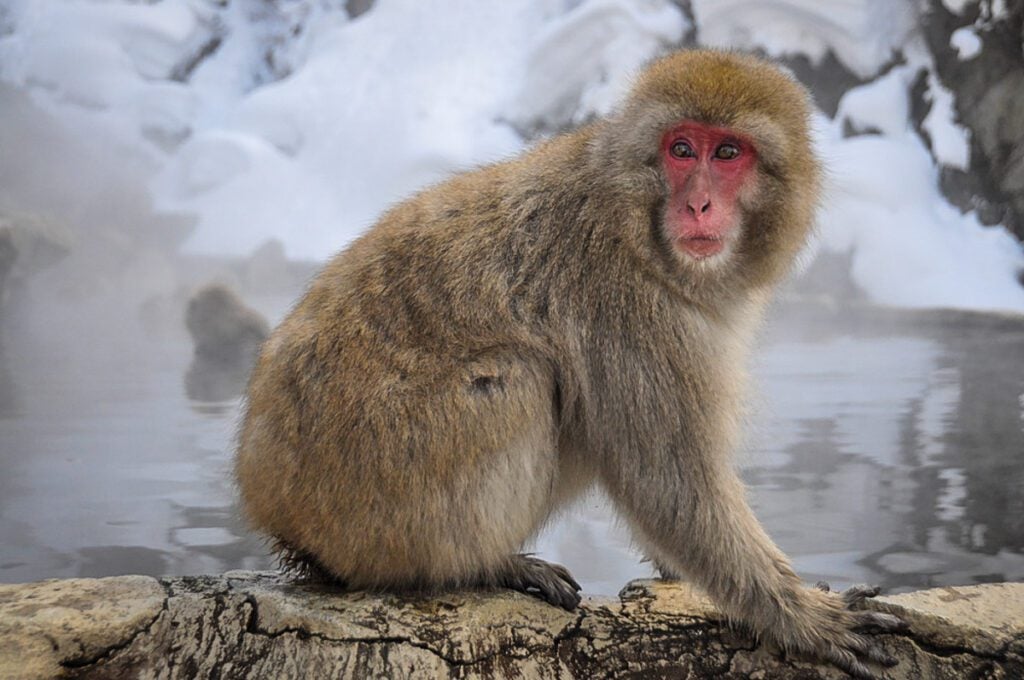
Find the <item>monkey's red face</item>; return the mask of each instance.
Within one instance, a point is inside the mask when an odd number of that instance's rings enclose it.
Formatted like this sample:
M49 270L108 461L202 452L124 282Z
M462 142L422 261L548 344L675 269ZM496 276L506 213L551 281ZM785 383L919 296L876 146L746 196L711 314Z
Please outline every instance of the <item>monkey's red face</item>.
M661 149L663 166L669 183L670 193L666 214L666 234L676 250L698 260L704 260L724 252L738 234L742 213L739 203L741 194L753 185L755 178L756 150L748 140L730 130L685 120L667 132L663 137Z

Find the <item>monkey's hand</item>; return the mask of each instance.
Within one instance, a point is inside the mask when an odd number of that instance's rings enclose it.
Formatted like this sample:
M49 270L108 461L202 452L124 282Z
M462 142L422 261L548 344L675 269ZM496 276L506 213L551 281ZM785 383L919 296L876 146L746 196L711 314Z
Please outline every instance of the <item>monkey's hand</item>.
M864 664L864 660L888 667L896 665L897 661L866 633L889 633L907 629L906 623L899 618L890 614L861 609L865 600L878 594L881 590L876 586L856 585L840 593L833 593L827 584L819 582L814 589L802 591L801 595L807 597L778 629L767 633L784 649L813 657L830 663L857 678L865 680L878 680L884 676L872 670Z

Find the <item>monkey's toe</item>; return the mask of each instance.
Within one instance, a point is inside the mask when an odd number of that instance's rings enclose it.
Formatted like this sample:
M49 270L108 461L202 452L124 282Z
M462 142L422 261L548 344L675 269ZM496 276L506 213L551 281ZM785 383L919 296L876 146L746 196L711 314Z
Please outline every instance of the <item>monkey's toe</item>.
M581 598L579 594L580 586L565 567L544 561L530 555L522 554L511 557L505 574L499 580L499 585L541 598L549 603L570 611L576 608Z
M884 649L879 643L868 635L847 632L834 638L808 654L809 658L827 662L856 678L863 680L883 680L888 676L868 666L865 662L876 664L883 667L897 666L898 660Z
M878 640L873 638L871 634L896 632L907 629L907 624L900 618L891 614L867 609L865 601L879 594L880 587L864 585L855 585L841 592L833 592L826 582L817 582L815 588L841 607L838 613L843 623L842 627L823 636L822 645L811 655L828 662L855 677L864 680L879 680L887 676L869 667L868 663L890 668L898 663L897 659L885 650Z
M873 632L890 633L904 631L908 629L908 624L902 619L896 616L880 612L870 611L862 611L854 613L857 630L865 630Z
M865 600L876 596L881 592L881 588L877 586L870 586L861 584L852 586L841 593L841 595L848 608L854 609L863 604Z
M881 587L860 584L852 586L839 594L846 608L857 613L854 616L858 628L870 629L876 632L898 632L907 628L907 624L899 617L889 614L871 611L857 611L862 609L866 600L877 596L881 591ZM826 593L834 592L826 582L820 581L815 584L815 588Z
M824 658L836 667L861 680L884 680L885 676L875 672L860 661L852 651L845 649L833 646L824 654Z
M854 622L854 629L878 633L891 633L907 630L908 625L903 619L891 614L864 609L865 601L876 596L882 591L879 586L855 585L842 592L841 597L847 609L851 612Z

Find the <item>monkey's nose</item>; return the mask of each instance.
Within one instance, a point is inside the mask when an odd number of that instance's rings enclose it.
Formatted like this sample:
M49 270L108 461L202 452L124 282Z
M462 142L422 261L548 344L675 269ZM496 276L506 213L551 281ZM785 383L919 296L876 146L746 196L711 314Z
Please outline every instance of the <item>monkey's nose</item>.
M687 201L687 209L696 217L704 214L708 212L710 208L710 198L705 198L697 201Z

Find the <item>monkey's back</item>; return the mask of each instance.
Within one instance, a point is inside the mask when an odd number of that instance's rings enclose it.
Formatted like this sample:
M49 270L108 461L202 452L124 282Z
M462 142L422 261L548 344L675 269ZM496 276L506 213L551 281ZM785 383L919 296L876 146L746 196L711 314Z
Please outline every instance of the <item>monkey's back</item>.
M529 538L546 515L558 474L553 406L554 380L545 340L515 306L515 278L508 275L508 259L524 256L510 240L521 237L509 224L507 199L523 165L514 161L456 177L395 207L373 228L327 265L303 298L266 342L252 374L235 464L245 513L251 523L354 586L400 586L457 583L494 569Z

